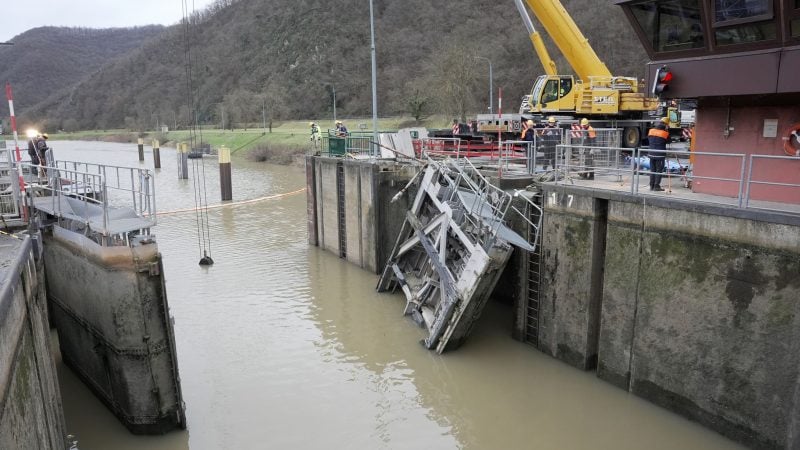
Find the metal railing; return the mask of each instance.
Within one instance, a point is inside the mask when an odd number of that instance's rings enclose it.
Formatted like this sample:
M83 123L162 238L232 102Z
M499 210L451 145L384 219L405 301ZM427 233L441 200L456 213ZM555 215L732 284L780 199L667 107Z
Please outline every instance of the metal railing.
M59 161L50 166L38 166L22 162L22 167L34 174L44 172L48 181L31 185L32 205L61 219L66 219L84 223L86 227L104 238L102 242L109 243L108 236L140 230L149 235L149 228L156 225L155 180L150 171L146 169L121 167L68 161ZM111 227L114 220L124 220L128 222L121 227ZM120 241L127 243L127 238ZM100 223L96 223L99 215Z
M318 151L322 156L337 156L341 157L354 156L369 156L373 155L373 135L364 133L350 133L346 136L337 136L333 130L329 130L327 134L322 136L319 151L313 144L311 150L314 154Z
M795 199L800 199L800 182L788 175L781 179L776 178L775 172L769 165L796 164L800 170L800 158L787 156L749 155L741 153L728 153L691 151L694 160L702 159L704 166L714 168L711 172L698 176L689 160L689 151L659 150L640 148L603 147L565 144L557 146L556 175L553 180L557 184L575 184L576 176L588 180L594 188L626 191L634 195L648 195L646 191L640 189L643 179L655 175L660 175L663 179L660 186L671 188L682 184L686 188L703 184L715 186L707 192L685 191L690 195L681 195L679 199L696 203L722 204L741 208L758 209L798 213L800 208ZM657 173L650 169L650 155L664 155L665 167L663 172ZM770 191L776 200L767 200L770 196L765 189ZM754 191L760 195L754 201ZM735 195L726 195L718 192L729 192ZM589 173L595 181L590 181Z
M454 162L458 170L458 175L452 182L452 189L450 201L459 201L466 210L465 219L476 229L489 229L488 239L483 240L479 239L480 244L486 249L492 246L499 230L504 221L512 200L511 194L491 184L481 173L468 158L462 158ZM459 192L467 192L469 196L463 197L458 195Z
M151 171L147 169L97 164L72 161L57 161L55 165L61 180L66 180L70 182L79 182L80 180L71 178L84 173L101 176L105 187L103 196L106 206L117 207L131 207L137 215L151 218L155 225L156 215L155 180ZM66 194L71 195L70 190L66 190ZM112 195L108 195L109 191Z
M782 198L792 198L796 201L800 201L800 177L794 177L795 182L781 181L777 181L776 177L771 180L756 178L757 170L761 166L774 177L776 176L774 170L771 170L776 164L786 167L786 165L795 168L794 172L788 171L788 173L800 173L800 158L789 156L755 155L750 155L749 160L746 184L746 189L744 197L744 207L748 208L777 210L789 212L797 212L800 208L800 204L793 210L778 202L770 201L769 205L750 205L752 198L754 189L761 187L771 189ZM771 165L772 167L764 167L765 165Z

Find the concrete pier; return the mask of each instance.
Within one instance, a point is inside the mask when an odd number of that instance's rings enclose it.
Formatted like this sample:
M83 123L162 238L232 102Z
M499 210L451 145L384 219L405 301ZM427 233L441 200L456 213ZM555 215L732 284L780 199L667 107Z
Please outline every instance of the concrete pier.
M598 377L755 448L798 448L800 444L800 397L800 217L695 204L668 199L638 198L623 194L580 188L544 185L544 230L538 340L540 350L584 370L596 367Z
M382 271L403 224L410 202L415 192L407 193L392 204L392 199L416 173L417 168L391 161L345 160L340 158L306 157L306 172L308 185L309 231L309 242L340 256L348 261L374 273Z
M60 391L50 345L48 312L41 258L36 258L31 239L0 235L0 449L45 449L62 450L66 448L66 435Z
M48 294L58 332L63 360L131 432L138 434L160 434L175 428L185 428L184 407L181 394L173 332L167 302L160 254L155 242L141 242L131 246L103 247L81 234L54 225L45 237L44 255L47 268Z

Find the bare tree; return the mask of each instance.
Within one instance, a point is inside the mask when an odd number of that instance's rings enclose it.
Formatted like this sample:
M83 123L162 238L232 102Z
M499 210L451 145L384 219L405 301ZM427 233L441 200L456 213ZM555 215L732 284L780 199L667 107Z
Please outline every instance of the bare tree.
M466 123L466 117L474 108L477 89L477 77L474 53L468 46L457 43L448 43L432 62L432 81L430 85L436 91L440 110L459 118Z

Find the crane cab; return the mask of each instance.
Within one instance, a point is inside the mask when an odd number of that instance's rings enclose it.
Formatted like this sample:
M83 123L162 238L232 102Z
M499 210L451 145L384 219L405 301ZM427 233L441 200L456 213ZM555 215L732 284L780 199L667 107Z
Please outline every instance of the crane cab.
M531 95L529 100L530 104L530 111L536 113L553 113L570 111L574 112L576 105L575 100L576 82L573 76L563 75L543 75L538 77L533 87Z

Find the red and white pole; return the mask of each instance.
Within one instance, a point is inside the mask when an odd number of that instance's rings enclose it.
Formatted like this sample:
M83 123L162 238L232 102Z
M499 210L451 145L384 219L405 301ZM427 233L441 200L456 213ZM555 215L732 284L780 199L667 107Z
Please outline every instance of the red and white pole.
M499 125L498 130L498 176L502 178L502 131ZM502 86L498 90L498 122L502 125Z
M6 95L9 103L10 119L15 145L15 151L21 198L25 198L25 184L22 171L21 160L21 154L18 141L19 141L15 114L13 104L13 92L10 83L6 82ZM20 205L23 213L23 217L27 220L27 209Z

